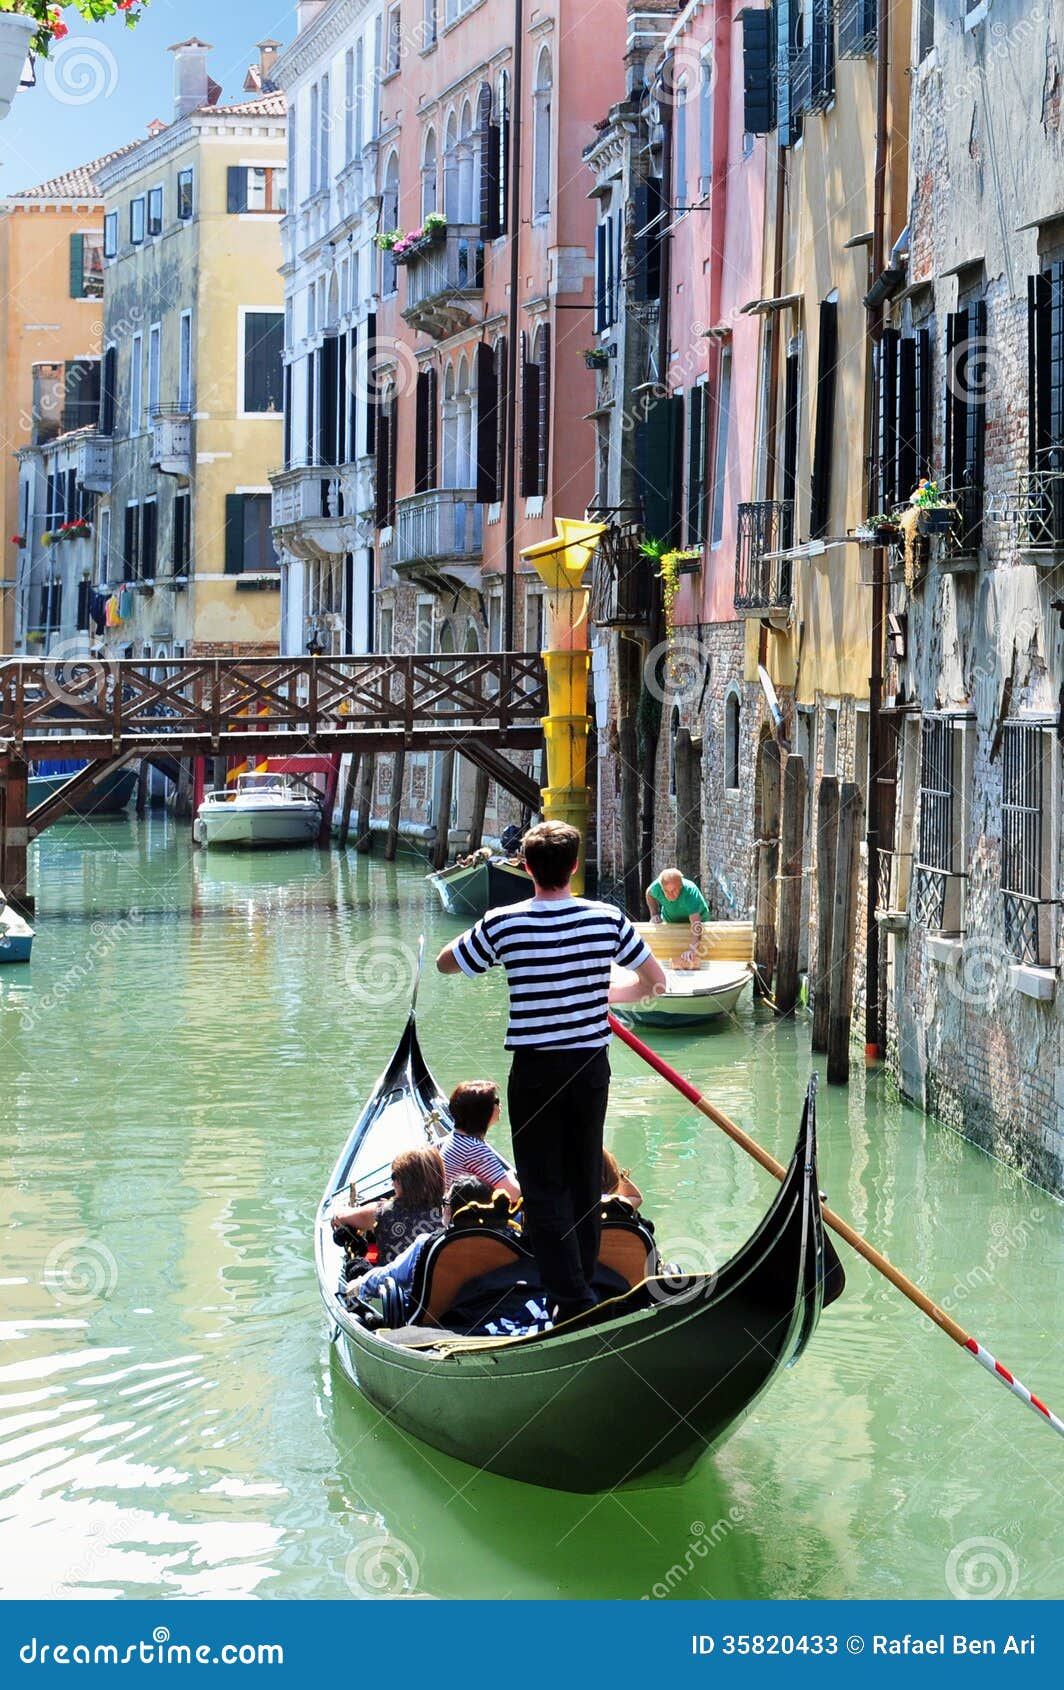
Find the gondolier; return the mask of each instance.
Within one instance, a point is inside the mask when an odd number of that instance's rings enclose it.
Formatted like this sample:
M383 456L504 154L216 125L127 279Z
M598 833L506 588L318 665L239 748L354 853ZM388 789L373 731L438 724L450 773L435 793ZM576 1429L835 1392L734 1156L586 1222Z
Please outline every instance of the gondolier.
M636 1002L664 986L665 974L626 916L616 907L572 896L570 881L579 856L580 834L567 824L547 820L524 835L524 858L535 885L532 899L491 911L438 955L437 966L442 973L479 976L495 965L506 969L510 998L510 1016L505 1045L514 1054L507 1097L516 1170L543 1284L561 1320L595 1305L590 1285L599 1247L603 1126L610 1082L608 1004ZM634 970L636 978L627 985L610 988L612 963Z

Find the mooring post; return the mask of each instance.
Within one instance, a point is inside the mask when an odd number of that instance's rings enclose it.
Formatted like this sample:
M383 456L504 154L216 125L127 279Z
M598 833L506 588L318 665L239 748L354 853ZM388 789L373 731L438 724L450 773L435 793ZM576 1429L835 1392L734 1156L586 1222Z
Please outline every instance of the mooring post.
M475 774L470 821L468 851L475 852L481 845L489 782L487 771L478 767Z
M783 774L778 911L777 966L775 996L776 1008L780 1014L792 1014L797 1003L803 878L803 847L806 800L806 777L804 760L800 755L788 754L784 762Z
M455 752L450 750L443 753L436 827L436 838L433 851L433 867L438 871L446 866L449 853L450 821L454 773Z
M399 748L393 754L388 826L387 830L384 855L386 861L394 861L397 851L403 789L405 774L405 749Z
M348 844L350 825L359 770L360 752L356 750L350 754L344 781L341 814L337 839L338 849L345 850Z
M365 751L362 756L356 848L357 853L366 854L372 851L372 841L371 818L375 768L375 753Z
M837 776L826 776L821 779L818 797L816 847L817 912L815 961L812 984L813 1012L811 1044L814 1050L827 1052L830 1006L832 938L838 847L840 792Z
M23 910L33 910L27 893L28 803L28 765L24 759L9 755L6 764L2 842L2 878L0 882L12 905Z
M770 995L776 964L776 920L781 788L781 752L777 742L770 740L764 743L760 757L761 834L757 847L757 868L755 962L756 966L755 987L762 995Z
M844 782L841 789L839 815L837 862L833 917L827 1073L828 1082L846 1084L849 1077L849 1050L855 958L854 947L858 868L858 840L861 811L860 789L853 782Z

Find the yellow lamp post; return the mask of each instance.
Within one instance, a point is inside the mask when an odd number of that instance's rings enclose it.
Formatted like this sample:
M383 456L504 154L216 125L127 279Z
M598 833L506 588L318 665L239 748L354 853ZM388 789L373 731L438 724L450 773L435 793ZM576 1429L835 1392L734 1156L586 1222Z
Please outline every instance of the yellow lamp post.
M556 519L557 537L522 549L521 556L533 565L547 589L545 622L548 643L543 655L547 673L548 715L541 719L546 741L548 783L541 794L544 818L565 821L579 830L582 842L580 860L572 881L575 893L582 894L584 879L584 854L589 806L587 779L587 747L590 719L586 709L590 656L588 633L589 591L581 584L589 559L605 528L600 524L570 519Z

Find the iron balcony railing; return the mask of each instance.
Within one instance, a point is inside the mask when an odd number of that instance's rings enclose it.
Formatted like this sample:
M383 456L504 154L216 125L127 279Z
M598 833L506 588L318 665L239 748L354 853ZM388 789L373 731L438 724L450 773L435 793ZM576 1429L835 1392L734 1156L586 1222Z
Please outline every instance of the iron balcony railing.
M591 568L590 611L591 621L601 627L633 627L648 625L651 619L654 595L654 563L640 549L645 534L639 520L623 520L623 512L618 510L616 518L610 521L601 513L608 525L592 555ZM588 518L594 521L600 513L591 510Z
M838 10L838 53L840 58L855 58L874 55L877 41L877 26L878 0L841 0Z
M758 501L739 505L734 607L739 612L788 610L792 602L792 558L777 555L790 549L793 542L793 504L789 501Z
M1041 468L1026 471L1020 478L1017 502L1021 545L1033 549L1064 550L1064 468Z

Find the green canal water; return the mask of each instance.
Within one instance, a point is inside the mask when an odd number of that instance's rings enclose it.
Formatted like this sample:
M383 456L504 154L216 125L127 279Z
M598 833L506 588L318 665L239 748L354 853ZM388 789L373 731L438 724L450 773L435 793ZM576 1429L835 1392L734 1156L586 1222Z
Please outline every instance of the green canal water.
M239 858L193 854L185 830L158 816L51 830L35 858L39 929L32 969L0 968L0 1563L4 1596L360 1597L386 1593L488 1598L1064 1596L1064 1449L1057 1438L848 1252L848 1295L828 1311L805 1358L779 1380L728 1444L684 1484L588 1498L529 1488L475 1472L398 1433L355 1395L332 1363L311 1262L311 1217L334 1155L400 1030L418 933L434 947L457 930L440 912L418 866L320 854ZM849 1089L821 1092L822 1181L831 1200L1060 1412L1064 1399L1064 1210L860 1072ZM700 1267L722 1259L749 1234L771 1197L771 1181L625 1051L616 1050L608 1140L638 1179L668 1255ZM662 1036L678 1064L781 1158L791 1150L810 1061L807 1027L778 1026L750 1006L720 1034ZM422 989L422 1043L440 1082L502 1073L503 981L460 982L429 974Z

